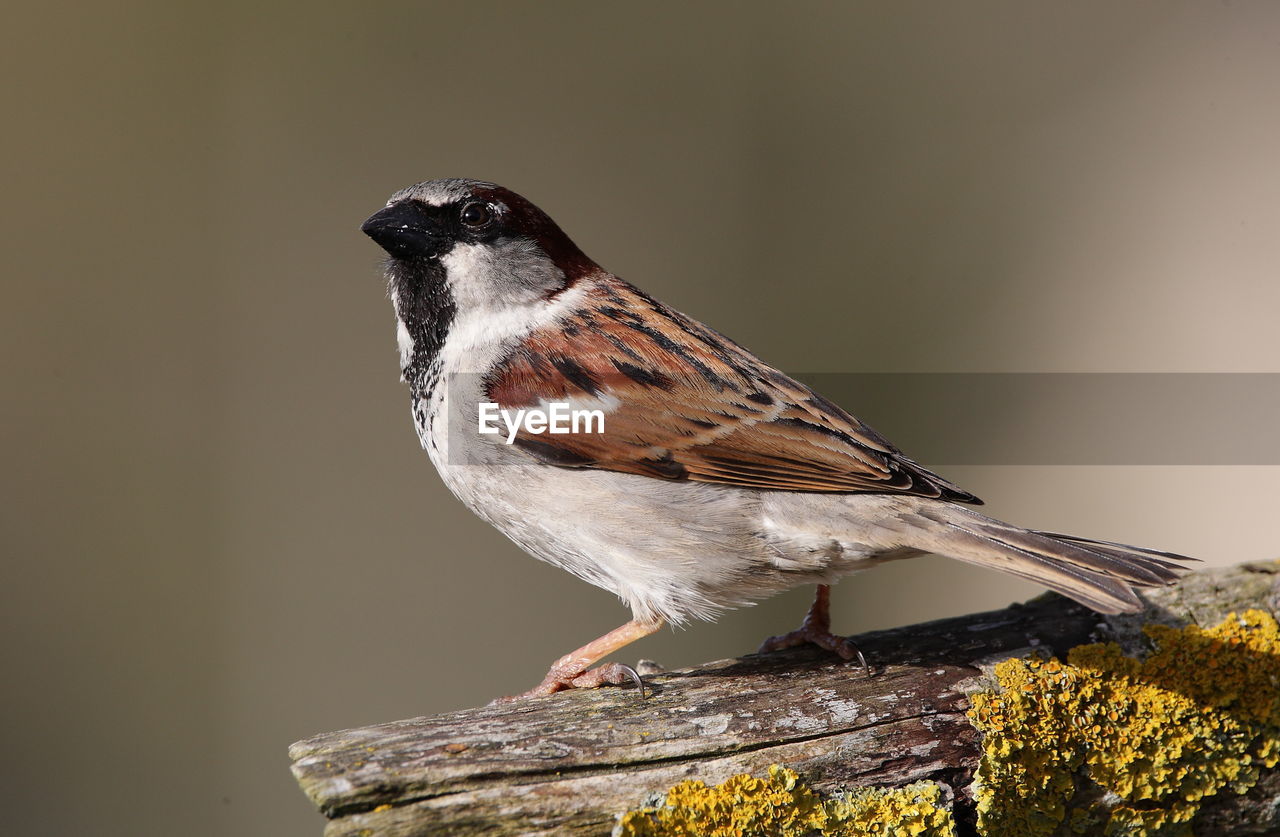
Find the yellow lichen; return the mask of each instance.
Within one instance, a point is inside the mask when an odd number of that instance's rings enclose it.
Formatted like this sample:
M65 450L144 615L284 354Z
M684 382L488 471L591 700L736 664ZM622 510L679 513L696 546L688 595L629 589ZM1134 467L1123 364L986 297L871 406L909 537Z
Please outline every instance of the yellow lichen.
M1145 631L1156 648L1144 661L1126 657L1114 643L1073 648L1065 664L1055 659L1006 660L994 669L1000 691L974 695L969 717L984 734L983 753L976 779L979 832L985 835L1105 834L1110 835L1190 835L1191 823L1203 799L1222 792L1243 793L1256 783L1260 768L1275 766L1280 751L1280 629L1271 615L1252 609L1213 628L1150 626Z
M827 802L828 824L826 834L853 835L882 835L889 837L951 837L955 834L953 817L949 809L945 806L939 786L931 782L918 782L899 788L864 788L836 796Z
M668 791L663 805L629 812L622 817L614 833L620 837L804 837L812 835L831 837L853 837L857 835L911 835L915 837L954 837L952 817L944 805L938 785L921 781L899 789L866 788L824 799L805 785L793 771L773 764L764 779L741 773L712 788L701 781L685 781Z

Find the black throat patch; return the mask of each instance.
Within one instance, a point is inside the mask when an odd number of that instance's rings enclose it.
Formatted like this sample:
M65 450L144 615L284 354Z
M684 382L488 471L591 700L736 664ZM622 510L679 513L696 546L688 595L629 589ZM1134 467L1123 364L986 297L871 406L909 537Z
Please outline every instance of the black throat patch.
M403 377L409 384L415 396L423 395L434 387L440 372L433 367L457 312L456 304L446 285L444 267L436 260L424 258L388 260L386 271L390 288L398 300L398 313L414 343L408 365L402 368Z

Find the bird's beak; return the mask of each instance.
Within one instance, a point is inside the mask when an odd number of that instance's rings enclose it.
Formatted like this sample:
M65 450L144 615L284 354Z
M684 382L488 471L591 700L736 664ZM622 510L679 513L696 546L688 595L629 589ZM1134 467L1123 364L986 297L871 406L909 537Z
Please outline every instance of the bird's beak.
M361 230L392 256L399 259L417 258L429 258L439 255L445 240L439 221L428 214L425 207L412 200L404 200L386 207L370 216L362 225Z

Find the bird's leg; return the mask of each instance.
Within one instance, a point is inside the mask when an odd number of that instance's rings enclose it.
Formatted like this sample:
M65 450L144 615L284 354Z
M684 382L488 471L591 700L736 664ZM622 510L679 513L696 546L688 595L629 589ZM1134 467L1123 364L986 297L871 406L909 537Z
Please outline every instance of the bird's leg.
M562 690L574 688L595 688L606 684L617 685L639 677L630 667L615 663L588 669L592 664L623 647L658 630L664 624L660 621L646 622L632 620L607 634L562 657L553 664L544 679L537 687L519 695L499 699L495 702L507 702L523 698L549 695Z
M846 661L858 660L863 669L869 672L869 668L863 654L850 639L833 635L830 631L829 596L831 586L819 584L817 588L814 600L800 628L783 635L771 637L760 646L758 654L808 644L812 644L837 654Z

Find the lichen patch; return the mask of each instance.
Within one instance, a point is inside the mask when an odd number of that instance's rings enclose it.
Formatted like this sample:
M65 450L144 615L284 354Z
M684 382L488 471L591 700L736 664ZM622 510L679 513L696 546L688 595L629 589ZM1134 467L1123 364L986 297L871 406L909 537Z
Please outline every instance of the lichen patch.
M1041 658L1004 660L994 668L999 690L974 694L969 718L984 735L982 759L975 779L979 832L985 835L1044 835L1094 833L1113 835L1190 835L1192 821L1204 800L1220 793L1244 793L1257 782L1260 769L1275 767L1280 752L1280 629L1272 615L1252 609L1210 628L1151 625L1144 630L1155 648L1144 660L1128 657L1113 643L1082 646L1071 651L1066 662Z
M792 770L773 764L764 778L741 774L713 787L699 781L685 781L670 789L660 805L624 813L614 831L615 837L741 837L745 835L767 835L771 837L851 837L865 835L901 835L913 837L954 837L954 822L938 785L922 781L900 788L864 788L826 798L811 790Z

